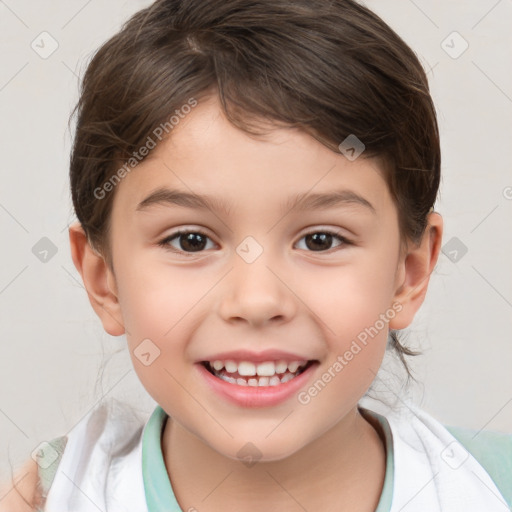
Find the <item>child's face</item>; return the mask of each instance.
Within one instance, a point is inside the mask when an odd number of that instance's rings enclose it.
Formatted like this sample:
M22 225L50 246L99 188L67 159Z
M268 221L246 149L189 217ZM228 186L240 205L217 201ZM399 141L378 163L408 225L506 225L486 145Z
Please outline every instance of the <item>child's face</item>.
M108 283L120 303L110 311L124 326L116 335L126 333L134 368L145 388L176 422L218 452L234 459L248 441L257 447L264 460L280 459L299 450L343 420L348 421L377 373L385 351L389 328L399 317L395 300L405 275L400 248L397 211L376 162L360 157L352 162L300 131L281 129L258 141L232 126L223 116L216 98L197 105L174 129L171 138L160 145L117 186L112 215L112 241L115 278L109 273ZM257 353L273 349L296 355L290 358L318 361L303 377L302 385L280 401L243 405L212 389L205 371L199 362L217 359L216 354L241 350ZM139 204L159 187L212 197L213 202L226 204L230 212L160 202L137 210ZM351 191L352 199L305 209L289 207L296 195L331 194L336 191ZM158 244L179 230L205 234L188 240L183 236L167 241L167 248ZM326 232L337 232L351 243L321 235ZM240 388L254 394L255 388Z

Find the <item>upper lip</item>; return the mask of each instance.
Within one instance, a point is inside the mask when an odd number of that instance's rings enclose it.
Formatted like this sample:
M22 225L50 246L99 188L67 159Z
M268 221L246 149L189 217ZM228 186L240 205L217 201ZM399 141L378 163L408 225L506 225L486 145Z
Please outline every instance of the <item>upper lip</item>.
M256 352L240 349L240 350L218 353L198 361L199 362L209 361L209 362L217 360L223 361L232 360L236 362L244 361L253 362L277 361L282 360L289 362L296 361L307 361L312 360L311 358L280 350L268 349L260 352Z

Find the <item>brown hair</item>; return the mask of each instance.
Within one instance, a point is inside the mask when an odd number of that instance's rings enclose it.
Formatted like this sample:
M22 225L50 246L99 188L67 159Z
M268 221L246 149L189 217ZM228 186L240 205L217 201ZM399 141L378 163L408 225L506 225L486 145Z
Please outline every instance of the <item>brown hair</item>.
M380 157L390 192L397 207L401 238L419 242L425 230L428 213L435 201L440 181L440 144L435 109L430 95L426 74L414 52L381 18L353 0L159 0L131 17L118 32L97 51L86 69L78 102L72 114L78 114L70 165L70 181L73 206L92 247L102 254L113 272L111 248L109 244L110 219L115 188L99 200L96 193L148 139L170 116L193 98L199 100L214 93L218 95L227 117L235 126L252 134L260 133L251 119L300 128L334 151L347 136L354 133L365 145L364 157ZM394 330L389 339L411 377L404 356L418 354L401 345Z

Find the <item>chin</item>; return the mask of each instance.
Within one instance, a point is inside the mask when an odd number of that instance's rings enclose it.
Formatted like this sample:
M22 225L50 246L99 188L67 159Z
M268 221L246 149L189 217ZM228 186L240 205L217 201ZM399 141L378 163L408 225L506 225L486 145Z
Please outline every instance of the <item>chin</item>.
M282 440L277 438L273 442L265 441L252 441L248 440L237 442L232 442L229 447L225 446L221 447L210 446L221 455L235 461L240 462L248 467L252 467L255 463L270 462L276 462L284 460L296 454L302 447L302 445L292 446L283 446Z

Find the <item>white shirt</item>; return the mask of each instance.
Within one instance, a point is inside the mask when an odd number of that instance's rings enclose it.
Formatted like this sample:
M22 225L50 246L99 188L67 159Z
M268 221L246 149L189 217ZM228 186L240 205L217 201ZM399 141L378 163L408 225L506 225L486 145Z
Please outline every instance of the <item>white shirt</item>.
M43 509L44 512L182 512L175 498L164 463L161 448L161 433L168 415L158 405L148 419L137 414L127 405L114 399L91 410L69 433L65 449L61 457ZM377 512L510 512L505 499L487 472L444 426L411 402L405 403L382 414L360 406L361 413L378 421L384 433L387 454L385 482Z

